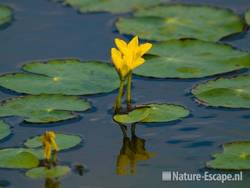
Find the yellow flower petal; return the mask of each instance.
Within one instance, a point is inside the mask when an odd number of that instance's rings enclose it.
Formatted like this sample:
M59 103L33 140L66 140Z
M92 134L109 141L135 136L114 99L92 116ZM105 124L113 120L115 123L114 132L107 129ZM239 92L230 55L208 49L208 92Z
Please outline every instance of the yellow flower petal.
M51 140L51 144L55 151L59 151L58 145L57 144L55 140L53 140L55 139Z
M138 36L136 36L128 43L128 47L130 51L136 52L139 46L138 44L139 44Z
M115 41L115 43L121 53L126 54L128 50L128 46L126 42L120 39L116 38Z
M140 56L142 56L146 53L152 48L152 44L150 43L146 43L139 46L139 52Z
M121 52L116 49L117 48L112 48L111 51L111 55L112 61L115 66L117 70L121 69L122 65L122 57Z
M111 51L111 55L113 63L121 78L123 79L127 76L130 71L129 67L127 65L124 61L122 57L122 56L121 52L116 49L117 48L112 48Z
M51 156L52 148L57 151L58 151L58 147L56 141L55 142L56 134L52 131L47 131L42 135L41 139L42 137L42 141L44 148L44 158L48 160L52 157Z
M51 155L51 148L50 143L46 142L44 144L44 158L48 160L50 159Z
M129 67L125 64L123 64L123 65L119 71L121 75L121 76L123 79L128 75L130 71Z
M138 58L135 62L131 64L130 68L133 70L144 63L146 61L142 58Z

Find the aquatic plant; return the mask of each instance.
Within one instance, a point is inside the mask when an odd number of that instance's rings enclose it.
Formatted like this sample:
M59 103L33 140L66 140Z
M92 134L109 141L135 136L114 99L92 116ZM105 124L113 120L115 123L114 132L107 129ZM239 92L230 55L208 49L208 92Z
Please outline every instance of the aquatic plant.
M166 41L174 39L193 38L202 40L207 41L217 41L226 36L244 31L244 22L239 15L235 14L232 10L215 7L200 5L176 4L171 5L163 5L151 7L144 9L140 9L134 12L133 16L129 17L123 17L119 18L115 25L121 34L126 34L137 35L143 39L158 41Z
M12 9L8 6L4 5L0 5L0 26L1 26L10 22L12 18L13 12L12 14Z
M152 104L138 105L131 111L127 113L121 114L115 114L113 118L116 122L124 124L139 123L137 122L144 123L153 123L168 122L183 119L181 118L187 117L190 113L190 111L184 107L179 105L162 103L160 104Z
M51 131L47 131L42 135L41 139L43 144L43 154L46 161L49 162L51 161L56 163L56 153L57 153L59 149L57 144L55 140L56 136L55 132ZM53 158L51 157L52 155L53 157Z
M156 5L170 1L168 0L94 0L96 1L90 0L55 0L53 1L58 1L66 5L68 5L72 7L80 12L84 13L89 12L103 12L120 13L124 13L132 11L138 9Z
M151 49L152 45L151 43L146 43L139 45L139 41L138 36L135 36L128 44L124 41L120 39L116 38L115 43L118 49L114 48L111 49L111 55L112 61L119 75L120 79L120 84L118 96L117 95L116 108L115 106L116 111L119 111L121 107L123 91L125 81L127 78L127 93L126 98L127 104L127 108L130 109L131 103L131 92L132 72L133 70L144 63L145 61L143 57L143 55L149 51Z

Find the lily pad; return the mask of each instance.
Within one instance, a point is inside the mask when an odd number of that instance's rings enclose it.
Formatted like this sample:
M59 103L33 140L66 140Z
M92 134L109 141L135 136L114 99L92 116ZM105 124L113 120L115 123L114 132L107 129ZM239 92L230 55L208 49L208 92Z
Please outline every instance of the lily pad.
M51 60L46 63L42 62L36 62L28 63L21 68L28 73L21 73L7 74L0 76L0 86L19 92L23 93L34 94L54 94L77 95L82 95L102 93L110 92L119 87L119 79L114 67L113 67L107 63L101 62L81 62L78 60Z
M38 166L39 162L38 158L31 152L29 152L29 150L22 148L9 148L5 149L1 149L0 152L0 168L19 168L24 169L36 167Z
M151 109L147 107L143 107L132 111L127 114L118 114L114 115L114 120L117 122L124 124L129 124L139 122L146 118L149 114L150 110Z
M7 23L11 21L12 17L12 11L10 7L4 5L0 5L0 26Z
M134 71L134 73L140 76L159 78L197 78L210 76L240 69L246 67L250 67L250 55L249 53L237 50L232 47L228 45L214 43L188 39L186 40L173 40L159 43L155 44L150 52L152 55L156 55L156 57L148 56L146 63L141 66Z
M71 111L85 111L91 107L90 103L85 100L79 98L75 96L51 95L36 95L34 96L27 96L17 97L4 101L0 102L0 117L13 116L18 116L23 117L25 121L33 123L48 123L60 121L70 119L78 116Z
M41 178L57 178L65 175L69 173L70 172L70 168L67 166L57 166L49 169L45 167L39 167L31 169L26 172L26 176L36 179Z
M148 105L143 105L139 106L131 112L127 114L119 115L115 115L114 118L117 122L126 124L133 123L141 122L145 123L156 122L167 122L177 120L185 117L189 115L190 112L184 107L179 105L169 104L146 104Z
M74 8L83 13L88 12L103 12L120 13L124 13L132 11L141 8L150 7L148 6L158 5L158 4L167 2L168 0L119 0L56 0L70 6Z
M10 135L11 133L11 131L9 125L4 122L5 121L0 120L0 140L1 140Z
M245 19L249 26L250 24L250 10L249 8L246 12L245 17Z
M209 81L205 83L198 84L197 86L192 89L192 92L201 104L208 106L218 107L239 108L250 108L250 75L243 75L245 76L241 76L230 78L222 78L215 80Z
M232 170L249 170L250 168L250 141L237 141L235 142L227 143L223 145L223 151L222 153L218 153L214 155L214 159L206 163L207 167L215 169Z
M56 133L56 142L59 148L59 152L60 151L72 148L76 146L81 143L81 137L76 135L62 134L58 133L57 135ZM37 136L27 140L26 141L24 144L26 147L33 148L38 148L42 146L41 136Z
M197 5L188 5L176 4L174 5L158 6L146 9L139 10L135 12L134 17L125 18L121 18L117 21L116 25L121 34L126 34L137 35L141 38L150 40L161 41L166 41L171 39L192 38L200 39L206 41L217 41L226 36L243 31L244 27L244 23L242 19L232 11L228 9L217 8L209 6Z

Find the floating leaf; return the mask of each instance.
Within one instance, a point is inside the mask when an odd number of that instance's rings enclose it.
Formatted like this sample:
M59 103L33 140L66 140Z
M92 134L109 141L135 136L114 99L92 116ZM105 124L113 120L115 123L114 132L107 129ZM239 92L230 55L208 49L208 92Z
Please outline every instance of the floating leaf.
M59 148L59 152L60 151L72 148L78 145L81 141L81 137L76 135L63 134L57 133L56 136L56 142ZM41 136L37 136L27 140L24 144L26 146L30 148L37 148L42 146Z
M46 63L41 62L37 62L29 63L23 66L23 70L30 73L18 73L2 75L0 78L0 86L7 88L18 92L32 94L54 94L77 95L82 95L102 93L110 92L115 89L119 87L119 79L117 74L115 70L112 66L107 63L95 62L81 62L77 60L51 60Z
M216 169L235 170L249 170L250 168L250 141L237 141L235 142L227 143L223 145L223 153L218 153L214 155L214 159L206 163L207 167Z
M4 5L0 5L0 26L7 23L11 21L12 17L12 12L11 8L8 8L10 7Z
M155 44L150 52L152 54L160 57L148 57L146 63L141 66L134 71L135 74L142 76L160 78L197 78L214 75L240 69L246 67L250 67L250 53L240 51L235 49L228 45L219 44L210 42L206 42L197 40L173 40L159 43Z
M150 40L163 41L173 39L190 38L194 38L203 40L208 41L217 41L226 36L243 31L244 27L244 23L239 16L232 11L228 9L215 8L210 6L194 5L185 5L177 4L175 5L159 6L147 9L138 10L134 15L134 17L126 18L120 18L116 24L116 25L121 34L128 34L137 35L141 38Z
M57 166L49 169L45 167L39 167L31 169L26 172L26 176L30 177L31 178L37 179L38 178L55 178L63 176L70 172L70 168L67 166Z
M0 168L24 168L24 169L28 168L32 168L38 166L39 162L38 158L29 150L22 148L9 148L7 149L1 149L0 152Z
M152 122L167 122L177 120L181 118L183 118L189 115L189 110L188 110L182 106L171 104L149 104L147 105L143 105L139 106L131 112L127 114L119 115L115 115L114 117L115 121L126 124L130 123L143 122L147 123Z
M149 114L150 110L148 107L143 107L132 111L127 114L117 114L114 116L114 120L117 122L125 124L129 124L139 122L146 118Z
M167 122L177 120L181 118L183 118L189 115L189 110L182 106L173 104L150 104L145 106L151 107L150 108L150 109L149 115L141 122Z
M116 13L124 13L132 11L141 8L150 7L148 6L158 5L158 4L167 2L167 0L118 0L94 0L96 1L90 0L56 0L62 2L67 5L71 6L76 9L83 13L88 12L103 12L103 11L107 12Z
M0 117L11 116L18 116L23 117L25 121L33 123L47 123L60 121L70 119L77 116L71 112L74 111L84 111L90 108L90 103L85 100L79 98L75 96L51 95L37 95L35 96L25 96L13 98L5 101L2 101L0 105Z
M230 78L222 78L215 80L209 81L205 83L198 84L197 86L192 89L192 92L198 99L202 104L209 106L219 107L238 108L250 108L250 75L243 75L245 76L241 76Z
M0 120L0 140L3 139L11 134L11 131L9 125L4 122L5 121Z
M249 26L250 24L250 9L248 9L245 15L245 19Z

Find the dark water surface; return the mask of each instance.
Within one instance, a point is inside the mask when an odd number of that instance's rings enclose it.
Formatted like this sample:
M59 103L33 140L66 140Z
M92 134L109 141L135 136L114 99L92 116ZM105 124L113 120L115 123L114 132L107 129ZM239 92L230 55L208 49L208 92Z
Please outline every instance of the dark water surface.
M161 171L166 170L175 170L198 173L204 171L204 162L211 159L211 154L222 149L218 146L225 142L242 139L249 139L250 131L250 110L235 110L207 108L196 103L189 92L193 85L206 80L202 79L176 80L172 79L164 80L145 79L134 77L134 86L133 90L134 100L139 104L154 102L164 102L180 104L190 109L192 113L188 118L173 123L138 125L136 131L137 135L146 140L146 148L150 151L157 153L155 157L147 161L140 162L137 167L137 173L133 176L116 176L116 159L122 144L122 134L120 129L112 120L111 108L116 96L116 92L104 95L88 97L95 108L87 113L82 113L82 118L57 124L53 126L23 124L21 118L8 118L7 120L13 127L14 135L4 142L0 143L1 147L21 146L26 138L40 134L47 130L53 130L66 133L79 134L86 138L83 146L60 154L60 160L68 162L86 164L90 171L83 176L73 173L60 179L61 188L132 188L143 187L147 188L176 187L219 187L240 188L249 187L250 173L244 171L244 181L231 183L179 182L167 183L161 181ZM122 37L116 31L113 25L118 15L112 15L107 13L87 14L78 14L75 10L47 0L0 0L0 4L7 4L15 10L15 18L11 25L0 30L0 73L18 71L21 65L29 61L43 59L74 57L84 60L109 60L110 52L115 37ZM44 180L32 180L24 176L24 171L0 169L0 183L9 184L8 187L17 188L44 188ZM241 15L250 5L250 0L184 0L179 2L207 4L231 8ZM228 43L243 50L250 50L250 31L224 40ZM1 88L0 93L1 99L12 97L16 95Z

